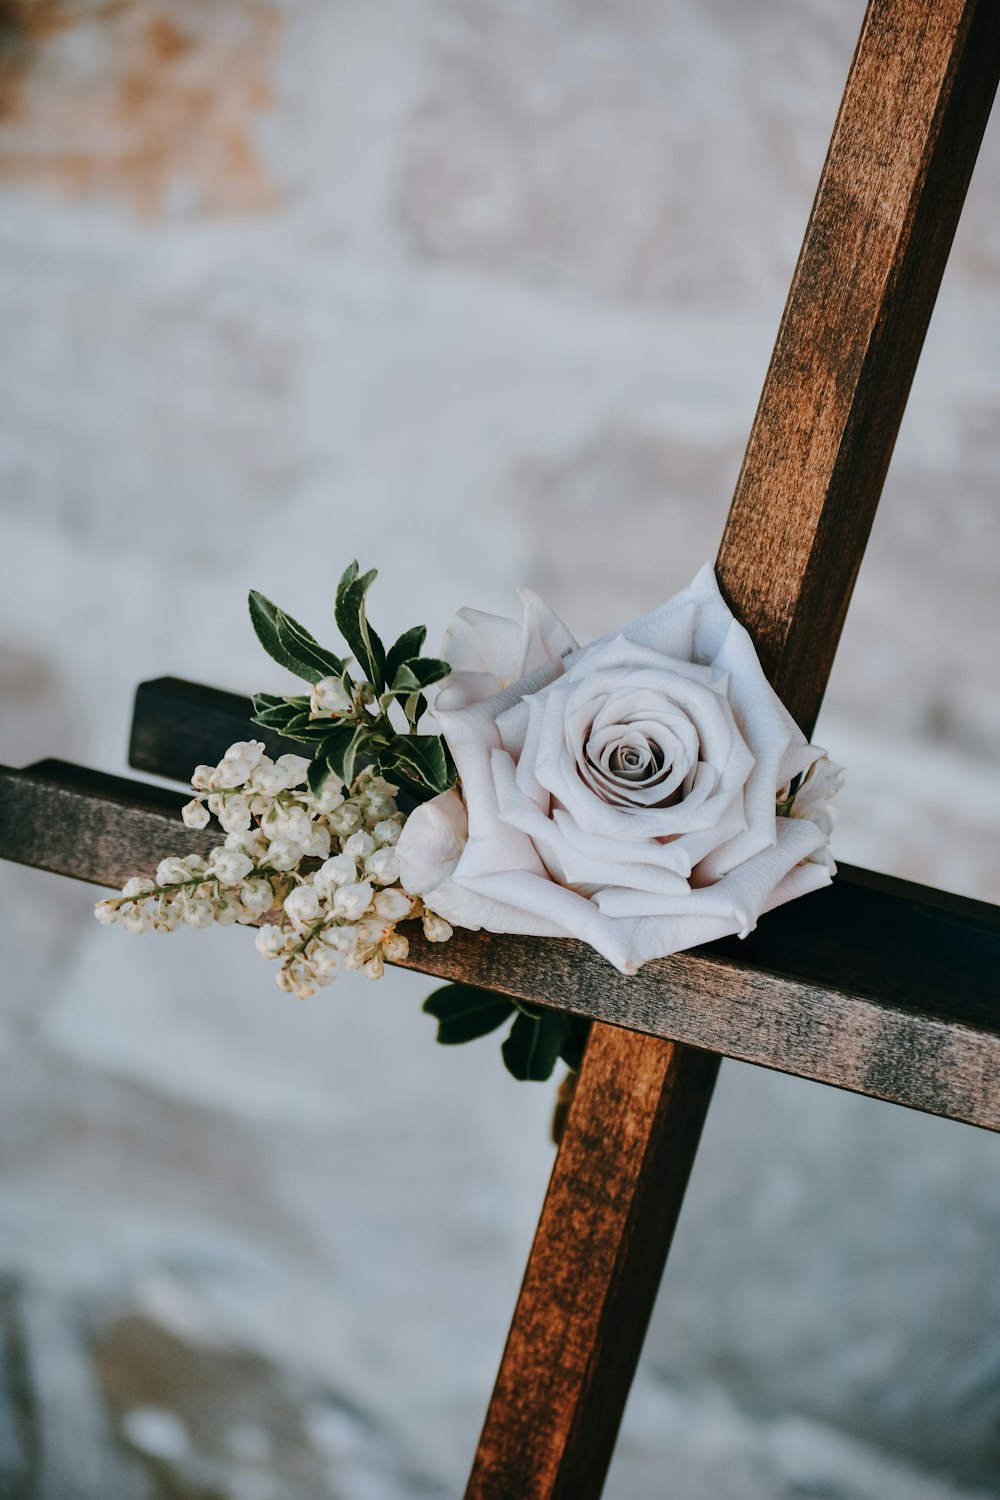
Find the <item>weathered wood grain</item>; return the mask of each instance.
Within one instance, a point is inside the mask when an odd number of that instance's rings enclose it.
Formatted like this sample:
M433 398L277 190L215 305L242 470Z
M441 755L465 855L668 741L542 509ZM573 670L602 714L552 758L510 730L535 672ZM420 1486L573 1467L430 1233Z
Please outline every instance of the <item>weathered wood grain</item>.
M582 944L458 931L448 944L428 944L414 927L406 967L445 979L468 980L503 993L567 1009L629 1032L668 1039L989 1128L1000 1129L1000 908L844 866L832 888L768 914L747 941L732 939L648 965L627 979ZM0 857L113 888L132 875L151 875L165 854L206 853L224 837L218 829L189 830L180 821L182 794L52 761L19 771L0 767Z
M1000 73L1000 7L995 0L874 0L867 12L757 412L718 559L721 587L735 613L750 630L772 684L808 734L815 721Z
M624 1059L613 1029L598 1026L587 1049L558 1160L548 1191L467 1491L476 1500L547 1497L557 1500L587 1500L598 1493L624 1410L620 1392L631 1383L695 1152L673 1148L679 1137L689 1149L700 1133L719 1063L717 1055L635 1037Z
M717 562L722 591L755 639L768 676L807 733L815 721L997 80L1000 7L991 0L875 0L868 9ZM540 1226L466 1496L597 1499L640 1348L626 1330L646 1326L653 1288L639 1277L623 1292L616 1263L592 1261L576 1222L547 1217ZM698 1055L670 1045L671 1086L703 1092L699 1108L674 1119L668 1110L646 1115L650 1152L659 1150L651 1136L666 1130L677 1202L666 1215L652 1179L630 1176L627 1162L609 1158L583 1104L571 1109L549 1191L557 1196L564 1181L595 1204L610 1196L621 1228L653 1239L662 1265L712 1085ZM593 1028L590 1045L608 1049L610 1075L631 1076L650 1064L647 1042ZM570 1324L587 1343L586 1357L566 1365L560 1354L568 1315L559 1298L566 1285L578 1288ZM611 1363L619 1377L596 1396L588 1372ZM943 1070L940 1050L913 1053L916 1072ZM604 1324L594 1311L612 1297L620 1310L617 1324ZM703 1014L712 1008L712 981L693 1000ZM548 1437L543 1462L526 1413ZM757 1023L767 1031L774 1013L771 993ZM669 1007L672 984L660 985L659 1018ZM556 1263L565 1278L550 1288L545 1271ZM542 1338L545 1354L530 1358L530 1338ZM538 997L548 978L540 967L533 982ZM822 1024L806 1047L822 1048ZM670 1036L686 1036L672 1019Z
M284 753L308 754L302 744L251 723L252 705L250 698L168 676L139 684L135 698L129 748L129 765L136 769L187 783L196 764L217 764L231 743L249 739L264 742L268 754L275 758ZM289 681L288 693L296 692L304 685Z

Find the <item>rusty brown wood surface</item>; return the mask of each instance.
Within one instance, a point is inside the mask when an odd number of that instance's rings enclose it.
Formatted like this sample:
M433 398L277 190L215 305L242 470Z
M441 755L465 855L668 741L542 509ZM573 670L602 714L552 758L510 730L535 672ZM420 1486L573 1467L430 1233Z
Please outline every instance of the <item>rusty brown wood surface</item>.
M1000 7L990 0L873 0L866 15L718 558L719 581L737 617L751 629L769 677L803 728L810 731L819 709L929 318L997 83ZM613 1256L594 1260L579 1221L591 1204L607 1236L614 1218L621 1243L651 1239L646 1255L663 1265L714 1081L699 1052L664 1042L659 1062L646 1038L593 1031L608 1076L631 1077L638 1093L663 1088L663 1109L648 1108L635 1149L672 1165L668 1178L636 1173L600 1136L601 1104L589 1093L572 1108L551 1179L548 1202L578 1201L575 1219L543 1213L466 1492L467 1500L593 1500L600 1495L655 1294L655 1281L639 1275L621 1287L623 1268ZM563 1357L569 1327L582 1343L571 1362ZM668 1098L680 1094L690 1102L675 1117ZM601 1311L613 1301L617 1317L607 1321Z

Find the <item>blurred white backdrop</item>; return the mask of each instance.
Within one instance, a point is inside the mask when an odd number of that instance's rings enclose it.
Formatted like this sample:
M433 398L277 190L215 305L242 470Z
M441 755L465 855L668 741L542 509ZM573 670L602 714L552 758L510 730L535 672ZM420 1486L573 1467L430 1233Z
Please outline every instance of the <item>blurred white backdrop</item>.
M425 619L433 639L463 603L509 613L519 581L539 589L582 641L636 616L682 587L716 547L863 10L859 0L626 0L287 0L10 0L0 8L0 493L4 519L0 759L14 765L52 754L121 772L133 687L163 672L242 690L284 686L251 637L244 596L257 586L329 637L335 577L351 556L381 569L372 612L388 634ZM85 887L2 865L0 1052L0 1491L14 1499L394 1500L461 1493L550 1164L550 1089L512 1083L491 1039L457 1053L435 1048L418 977L393 973L378 987L348 978L304 1007L280 995L243 930L138 940L96 927ZM961 1500L1000 1495L1000 1295L992 1253L1000 1226L1000 1146L991 1135L726 1063L607 1491L611 1500ZM992 901L1000 899L996 562L1000 537L1000 225L994 191L1000 134L993 126L971 192L816 736L848 769L839 857Z

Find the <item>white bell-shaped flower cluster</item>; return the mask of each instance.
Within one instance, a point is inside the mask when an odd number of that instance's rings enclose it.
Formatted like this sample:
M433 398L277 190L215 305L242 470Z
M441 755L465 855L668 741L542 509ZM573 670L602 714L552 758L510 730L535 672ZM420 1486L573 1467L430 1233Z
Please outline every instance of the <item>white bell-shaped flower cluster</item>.
M396 805L393 787L366 768L347 791L328 780L318 795L306 787L309 760L292 754L271 760L260 741L233 744L217 766L198 766L191 780L196 797L181 810L187 827L203 829L214 814L227 836L209 856L168 857L160 862L154 879L133 877L118 896L98 903L94 914L103 925L118 922L130 933L262 922L255 946L264 957L281 961L276 981L282 989L304 999L335 978L341 967L379 979L387 962L406 959L409 943L396 924L420 917L429 941L445 941L453 934L450 925L401 888L396 845L406 817Z

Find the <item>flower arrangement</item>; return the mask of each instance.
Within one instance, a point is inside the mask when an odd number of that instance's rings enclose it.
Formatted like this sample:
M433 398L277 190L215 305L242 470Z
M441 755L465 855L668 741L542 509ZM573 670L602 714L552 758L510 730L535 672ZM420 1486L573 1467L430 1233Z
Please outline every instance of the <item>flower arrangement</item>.
M308 695L254 697L254 723L309 746L312 754L268 757L263 742L235 743L216 766L197 766L183 820L203 829L214 815L226 837L208 857L164 858L153 880L136 877L95 909L98 920L135 932L257 923L257 949L278 964L277 983L305 999L345 968L375 979L409 951L401 925L420 919L427 940L443 943L458 928L582 939L628 975L649 961L729 935L747 936L765 911L828 884L836 870L828 849L843 772L801 733L764 676L749 636L724 603L710 564L680 594L624 630L582 649L536 594L521 589L521 623L463 608L446 631L440 659L422 655L427 631L414 626L387 650L367 619L367 596L376 574L351 563L336 588L335 619L355 664L323 647L299 623L257 592L250 593L250 619L267 654L311 686ZM578 1068L587 1022L463 985L450 985L425 1001L443 1043L470 1040L515 1017L502 1051L516 1077L547 1078L559 1057Z

